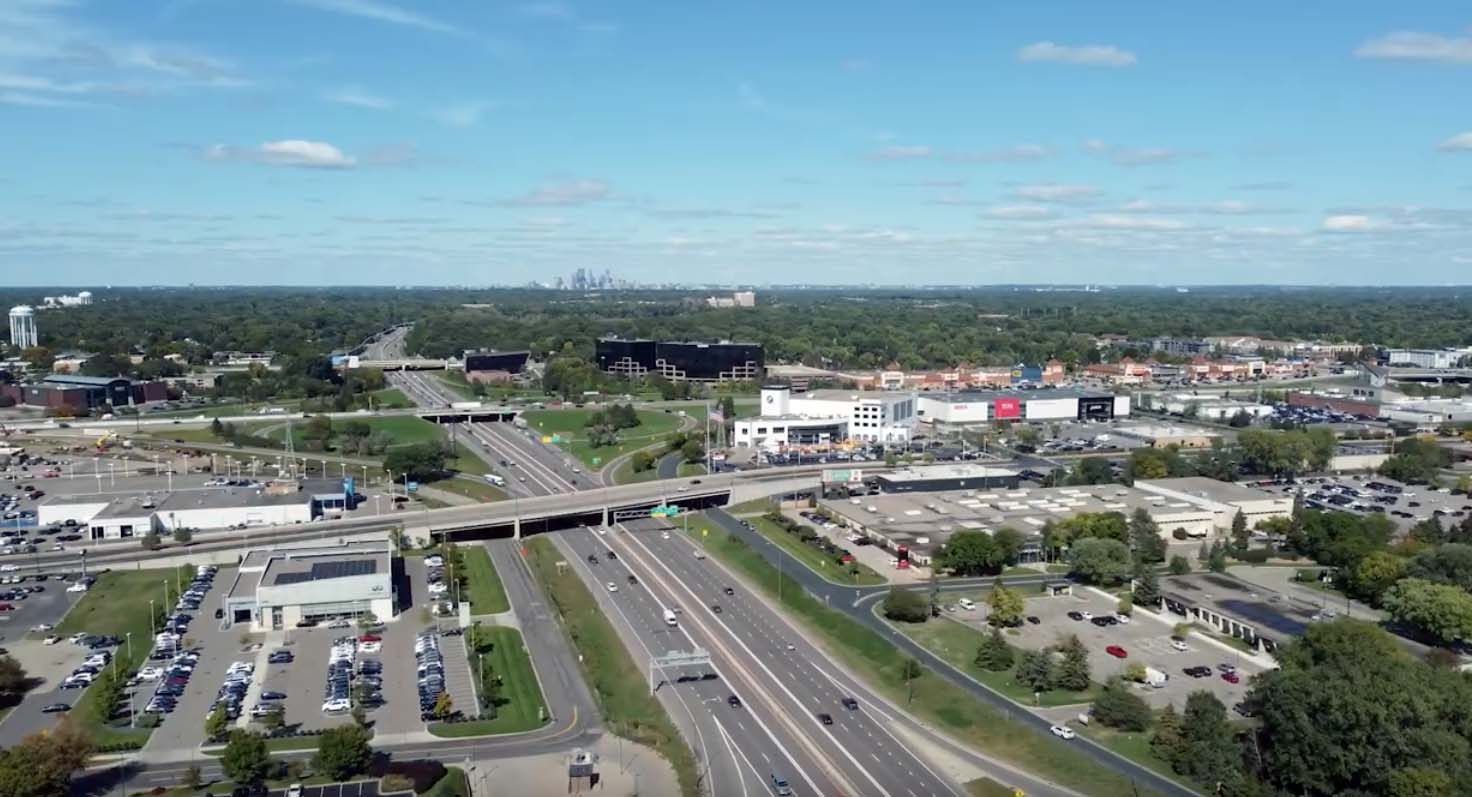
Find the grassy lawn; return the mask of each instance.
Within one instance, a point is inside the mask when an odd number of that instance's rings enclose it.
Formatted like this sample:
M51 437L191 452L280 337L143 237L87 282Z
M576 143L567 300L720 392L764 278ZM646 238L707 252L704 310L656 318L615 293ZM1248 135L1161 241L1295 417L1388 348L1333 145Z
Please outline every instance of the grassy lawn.
M119 672L133 672L146 660L152 641L154 618L149 615L151 599L155 601L154 612L159 614L172 607L177 595L176 582L187 584L193 573L192 565L173 569L156 569L108 572L101 574L88 592L67 614L54 633L61 636L82 632L115 636L125 641L115 650L115 663ZM95 744L102 746L136 743L142 745L151 732L145 729L113 728L107 725L110 707L99 703L100 692L89 687L73 707L70 717L91 734ZM130 656L126 639L129 634L134 638ZM165 582L168 590L166 603Z
M1169 764L1156 757L1149 746L1150 732L1132 733L1105 727L1096 723L1086 726L1081 726L1075 723L1071 727L1113 751L1168 778L1181 779L1172 770Z
M447 467L458 472L482 476L492 471L489 464L457 439L455 446L455 456L447 461Z
M650 481L657 479L657 468L652 468L638 472L633 471L632 460L627 459L622 461L612 472L612 479L614 484L631 484Z
M490 502L506 500L508 496L503 490L483 481L477 476L469 476L461 478L446 478L424 485L440 490L472 498L481 502Z
M769 498L758 498L738 504L725 507L725 511L730 514L739 515L760 514L765 512L772 508L773 504Z
M799 540L795 535L789 534L764 517L759 516L747 519L754 528L800 561L807 567L830 581L847 585L867 586L888 583L885 579L866 565L856 562L857 574L853 575L848 567L836 563L818 549Z
M509 603L502 584L485 548L478 545L462 548L466 580L466 596L471 605L473 614L496 614L509 611Z
M468 797L470 790L465 772L457 767L446 767L446 774L425 793L425 797Z
M581 580L570 568L556 565L563 558L549 540L538 536L527 543L528 561L546 596L556 608L572 643L579 653L581 670L600 704L607 727L615 734L650 747L671 763L675 770L682 795L694 797L701 792L694 755L656 699L648 694L645 679L619 637Z
M650 445L663 439L678 428L681 419L677 415L660 411L638 410L637 415L641 422L639 426L620 431L618 445L593 448L586 441L586 425L595 410L585 409L532 410L522 414L528 427L544 437L557 435L568 452L590 467L595 468L618 456Z
M706 472L705 466L698 463L680 463L677 468L677 477L687 477L704 475Z
M912 682L913 698L908 707L919 718L958 738L961 742L1082 793L1097 797L1140 797L1154 792L1139 791L1127 780L1068 746L1055 743L993 708L924 667L921 675ZM778 593L778 572L746 545L714 526L702 541L709 552L756 584L810 632L810 638L888 698L900 704L906 703L908 688L902 673L904 659L887 640L842 613L826 607L803 590L787 587Z
M268 738L265 742L268 752L286 752L317 749L320 743L317 736L295 736L291 737ZM225 748L225 744L217 744L203 750L204 754L213 757L219 757L223 755Z
M462 371L442 370L433 372L434 377L440 385L454 393L460 398L471 400L475 399L473 392Z
M460 723L435 723L428 728L434 735L449 738L497 734L521 733L542 726L546 721L545 704L533 669L519 632L512 628L482 625L469 633L466 639L472 649L489 658L494 672L501 680L501 700L495 717ZM472 673L476 670L472 654ZM478 683L477 690L485 687Z
M963 784L966 793L972 797L1016 797L1013 789L1004 786L989 778L983 777Z
M387 388L382 390L374 391L369 394L372 399L372 408L376 410L383 409L401 409L413 407L413 403L397 388Z
M891 623L894 627L960 670L1013 700L1028 706L1034 706L1033 691L1015 682L1012 671L994 672L977 667L974 663L976 652L986 634L969 626L942 616L919 624L903 623ZM1050 691L1042 694L1040 705L1046 707L1085 703L1091 703L1097 695L1099 686L1094 683L1087 692Z

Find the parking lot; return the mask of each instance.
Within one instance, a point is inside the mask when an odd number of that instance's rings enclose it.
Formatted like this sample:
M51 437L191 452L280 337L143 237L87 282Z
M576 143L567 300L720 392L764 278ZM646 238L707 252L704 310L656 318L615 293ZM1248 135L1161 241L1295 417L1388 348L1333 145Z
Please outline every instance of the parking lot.
M1443 526L1457 525L1472 512L1472 501L1466 496L1452 494L1448 489L1439 490L1427 485L1410 485L1383 477L1358 475L1352 476L1301 478L1294 483L1278 482L1261 482L1255 485L1261 489L1291 495L1301 491L1306 508L1345 511L1359 514L1383 514L1403 530L1432 517L1439 518Z
M1241 655L1195 638L1186 641L1188 651L1178 651L1171 646L1173 622L1163 616L1159 618L1137 611L1130 622L1101 627L1089 621L1070 619L1069 612L1087 613L1094 617L1114 616L1118 601L1083 588L1077 588L1073 596L1027 596L1025 613L1041 622L1025 622L1008 641L1019 648L1039 649L1056 644L1061 636L1076 634L1088 650L1092 678L1099 683L1123 671L1135 661L1166 673L1170 677L1163 688L1140 687L1140 694L1156 709L1173 702L1178 710L1184 707L1186 697L1193 691L1208 690L1229 707L1241 701L1246 694L1248 677L1261 669ZM978 602L976 610L947 612L946 616L989 633L982 595L969 596ZM1239 684L1224 681L1218 665L1229 664L1239 673ZM1182 671L1187 667L1206 666L1213 671L1208 677L1191 677ZM1121 647L1127 656L1121 659L1105 651L1109 646ZM964 593L947 593L947 603L959 599Z

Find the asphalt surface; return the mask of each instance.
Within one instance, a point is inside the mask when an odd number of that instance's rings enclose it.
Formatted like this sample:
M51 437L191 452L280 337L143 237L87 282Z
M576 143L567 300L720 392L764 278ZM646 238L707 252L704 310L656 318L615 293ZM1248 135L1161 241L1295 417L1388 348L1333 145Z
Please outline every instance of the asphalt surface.
M873 603L888 590L884 587L857 589L828 582L786 555L783 551L757 532L747 529L735 518L720 509L707 512L711 519L729 533L743 540L772 564L782 561L783 572L816 597L870 628L885 638L901 652L917 659L930 669L981 700L1015 718L1021 725L1045 737L1051 743L1070 745L1137 784L1159 794L1174 797L1187 797L1196 793L1148 769L1121 757L1082 736L1070 741L1060 740L1050 734L1048 721L1022 710L1008 699L972 680L926 649L881 621L872 611ZM1006 580L1009 585L1038 584L1058 577L1042 575ZM978 581L947 583L946 590L975 589Z
M714 666L690 665L656 675L656 694L672 718L682 729L702 768L710 794L771 795L770 778L774 773L790 781L796 793L808 795L858 793L844 790L808 755L781 707L736 667L712 657ZM630 570L624 562L607 558L607 539L590 532L556 532L569 554L569 561L583 579L636 658L647 664L653 656L711 647L700 631L691 629L687 620L697 608L651 591L646 578L639 584L629 584ZM665 606L686 606L678 626L670 628L662 618ZM736 694L743 704L738 708L728 705L729 696ZM607 583L614 583L618 591L609 591ZM596 557L598 564L590 564L588 556Z
M663 479L672 479L677 477L679 464L683 461L683 455L679 452L671 452L664 455L657 460L656 471L658 478Z

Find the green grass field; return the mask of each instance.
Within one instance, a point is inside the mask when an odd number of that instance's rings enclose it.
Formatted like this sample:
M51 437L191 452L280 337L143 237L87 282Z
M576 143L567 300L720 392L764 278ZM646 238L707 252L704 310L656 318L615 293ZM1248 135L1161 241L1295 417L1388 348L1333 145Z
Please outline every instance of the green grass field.
M657 468L651 468L644 471L634 472L631 460L624 460L612 471L612 480L614 484L631 484L651 481L658 478Z
M687 477L700 476L706 474L706 470L703 464L682 462L677 466L677 477Z
M571 568L556 566L563 557L548 539L536 536L527 543L528 561L545 594L558 611L567 634L579 654L581 669L599 704L607 727L617 735L651 747L674 766L682 796L695 797L701 793L695 758L658 701L649 695L645 679L610 623L598 607L593 596Z
M131 673L145 661L151 646L155 618L150 616L150 600L154 600L154 611L157 616L173 606L179 593L175 583L188 584L194 568L187 566L176 569L156 569L106 572L100 575L86 595L70 610L54 631L59 637L82 632L115 636L124 640L115 653L115 663L120 673ZM109 707L100 704L96 690L88 688L68 715L91 734L95 744L102 746L135 742L140 744L148 738L150 731L144 729L112 728L107 725ZM130 633L132 637L132 655L126 640Z
M1034 706L1033 691L1015 682L1013 671L993 672L977 667L974 663L976 652L986 634L971 627L943 616L919 624L903 623L891 623L894 627L963 672L1013 700L1027 706ZM1044 707L1090 703L1098 696L1099 684L1093 684L1087 692L1051 691L1043 693L1038 704Z
M710 535L699 538L711 554L752 581L810 632L809 637L892 701L906 705L915 715L979 750L1092 797L1142 797L1156 793L1136 788L1130 782L1084 755L1039 734L979 700L927 668L908 686L903 676L904 657L881 636L838 611L830 609L791 582L779 592L779 574L756 551L709 523Z
M846 566L835 563L832 559L813 546L805 544L795 536L784 531L765 517L759 516L747 519L757 531L796 558L811 570L830 581L847 585L869 586L887 583L886 579L865 564L855 562L856 575Z
M403 409L413 407L413 403L398 388L387 388L382 390L374 391L369 394L372 400L372 409L376 410L387 409Z
M561 439L560 445L591 468L598 468L620 455L634 451L660 441L679 427L680 416L660 411L638 410L637 417L642 421L639 426L619 431L619 445L594 448L586 442L586 423L595 410L585 409L567 409L563 410L532 410L522 414L529 428L545 437L556 435Z
M484 503L506 500L508 496L503 490L483 481L479 476L470 475L468 476L442 479L426 485L436 489L471 498Z
M520 633L514 628L481 625L467 632L466 641L468 648L490 657L494 671L501 679L501 704L496 717L457 723L434 723L428 728L434 735L447 738L519 733L537 728L546 723L545 703ZM471 672L475 672L474 653L472 654Z
M464 561L466 581L466 596L471 605L472 613L477 615L502 613L510 610L508 600L499 577L491 561L487 550L481 545L473 545L462 549Z

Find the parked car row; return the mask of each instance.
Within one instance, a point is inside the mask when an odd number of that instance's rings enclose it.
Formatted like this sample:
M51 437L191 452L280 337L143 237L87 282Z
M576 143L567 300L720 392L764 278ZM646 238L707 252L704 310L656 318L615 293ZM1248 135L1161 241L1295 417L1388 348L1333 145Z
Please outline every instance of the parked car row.
M443 658L439 648L439 638L437 632L430 631L419 634L415 643L416 671L421 719L431 720L436 702L445 689Z
M139 671L137 679L146 682L157 682L153 693L142 711L153 714L167 714L173 711L188 684L199 658L199 652L191 650L177 652L165 667L148 666Z
M322 713L333 714L343 713L351 710L351 685L357 650L357 640L351 636L335 639L331 648L327 672L324 697L321 707Z
M202 603L212 585L217 568L212 565L207 565L199 568L189 585L181 595L175 611L197 611Z
M216 700L211 711L222 708L229 719L234 720L240 716L244 698L253 680L255 666L253 662L237 661L228 666L224 681L217 693Z
M60 689L72 689L85 688L91 684L101 672L105 668L112 662L112 654L107 645L88 646L93 652L61 682Z

